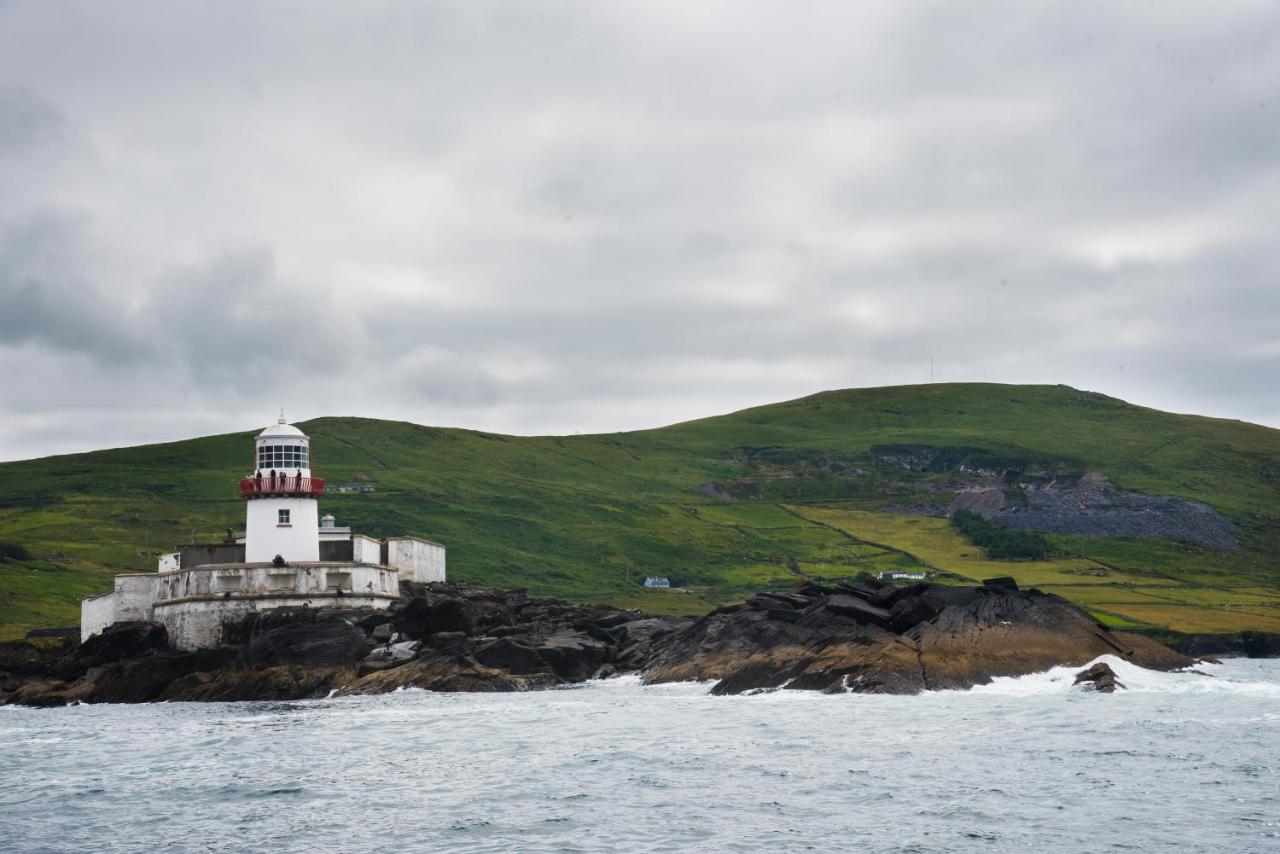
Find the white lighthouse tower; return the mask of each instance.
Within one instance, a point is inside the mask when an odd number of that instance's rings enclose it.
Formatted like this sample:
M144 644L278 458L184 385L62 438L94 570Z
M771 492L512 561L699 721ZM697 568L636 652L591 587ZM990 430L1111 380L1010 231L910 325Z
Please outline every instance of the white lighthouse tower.
M245 544L245 561L249 563L273 562L278 557L289 563L319 562L319 520L317 495L323 492L325 481L312 477L309 447L309 437L283 418L257 435L254 474L241 481L241 491L247 502Z

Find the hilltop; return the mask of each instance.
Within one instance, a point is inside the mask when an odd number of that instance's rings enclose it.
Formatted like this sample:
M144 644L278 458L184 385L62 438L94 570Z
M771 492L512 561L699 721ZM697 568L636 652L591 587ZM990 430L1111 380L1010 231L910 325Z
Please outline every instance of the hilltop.
M1239 422L1167 413L1060 386L949 384L836 391L652 430L584 436L519 437L358 418L321 418L298 425L311 435L316 469L331 482L368 485L375 491L325 495L320 505L344 523L376 536L409 531L447 544L450 579L671 613L691 613L806 578L829 582L892 568L916 568L959 582L1006 574L1084 605L1107 623L1123 628L1167 628L1190 633L1280 628L1280 431ZM0 632L10 636L28 626L75 623L79 597L107 590L112 573L154 569L155 555L191 538L216 538L244 521L236 480L247 472L253 431L178 442L0 464L0 542L15 547L0 563ZM1053 553L1037 561L991 561L943 516L959 502L1007 524L1044 531ZM681 591L648 591L640 585L646 575L667 575Z

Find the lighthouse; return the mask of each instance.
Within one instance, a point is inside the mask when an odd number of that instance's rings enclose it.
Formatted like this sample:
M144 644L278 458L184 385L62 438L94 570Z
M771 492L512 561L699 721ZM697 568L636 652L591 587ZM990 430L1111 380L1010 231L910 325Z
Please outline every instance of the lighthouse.
M276 609L387 609L399 600L402 583L429 583L446 581L446 551L444 545L412 535L390 536L380 540L337 525L330 513L321 528L317 500L324 493L325 481L312 477L310 437L281 418L255 436L252 468L238 484L246 505L246 532L239 538L230 531L222 542L191 542L159 557L156 572L118 574L111 592L81 601L81 637L84 641L116 622L151 620L165 625L170 643L180 651L218 647L249 614Z
M324 491L324 480L312 477L309 437L282 417L256 437L253 473L240 482L242 496L246 499L245 561L251 563L270 563L279 558L290 564L320 561L318 495Z

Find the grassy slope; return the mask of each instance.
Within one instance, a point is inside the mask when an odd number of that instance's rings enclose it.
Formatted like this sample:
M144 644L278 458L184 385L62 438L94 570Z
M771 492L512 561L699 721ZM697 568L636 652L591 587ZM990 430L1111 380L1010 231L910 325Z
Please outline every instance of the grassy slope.
M801 575L834 578L886 567L938 563L937 555L915 554L910 535L892 543L810 519L812 507L878 510L910 502L913 487L882 473L842 483L780 471L761 500L726 502L700 491L700 484L744 477L740 448L775 446L794 454L815 451L856 462L876 443L959 445L1068 458L1104 472L1124 488L1196 498L1213 506L1240 524L1240 552L1201 551L1181 544L1082 540L1067 545L1119 575L1156 576L1222 591L1243 585L1273 591L1279 583L1280 432L1243 423L1164 413L1061 387L963 384L840 391L650 431L574 437L511 437L352 418L323 418L301 425L311 434L318 473L337 481L367 478L379 486L373 495L326 496L321 505L345 523L372 534L417 533L448 544L451 578L667 610L695 611L762 586L788 583ZM174 443L0 464L0 540L25 544L38 559L28 566L0 565L0 626L72 621L77 597L108 587L112 572L153 568L153 553L196 535L209 538L244 521L235 481L249 467L252 432ZM1177 608L1215 606L1158 603L1134 621L1180 626ZM689 590L683 593L646 592L637 582L651 572L671 576ZM1231 613L1236 627L1269 627L1271 614L1266 605Z

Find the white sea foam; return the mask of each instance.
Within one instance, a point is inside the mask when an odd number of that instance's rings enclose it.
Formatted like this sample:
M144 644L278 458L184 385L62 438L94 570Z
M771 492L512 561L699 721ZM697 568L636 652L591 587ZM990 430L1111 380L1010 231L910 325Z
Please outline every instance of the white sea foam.
M1183 672L1161 672L1140 667L1113 655L1102 655L1082 666L1056 667L1044 672L1017 677L998 677L990 684L970 689L975 693L1010 696L1066 693L1086 690L1074 683L1075 675L1097 663L1106 663L1115 672L1118 681L1128 692L1149 693L1238 693L1280 697L1280 684L1275 682L1255 681L1234 677L1218 664L1203 663Z

